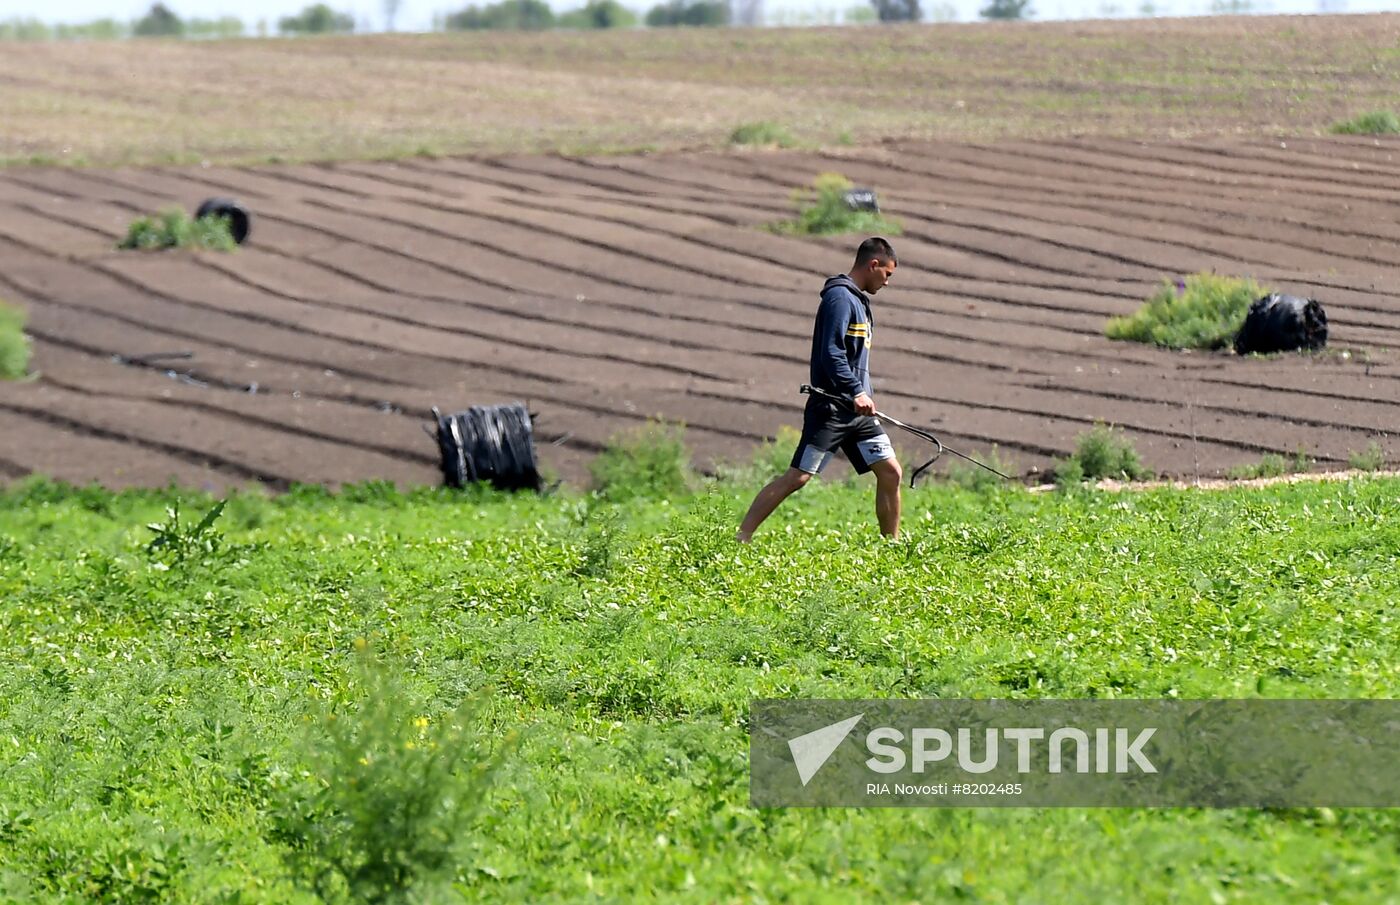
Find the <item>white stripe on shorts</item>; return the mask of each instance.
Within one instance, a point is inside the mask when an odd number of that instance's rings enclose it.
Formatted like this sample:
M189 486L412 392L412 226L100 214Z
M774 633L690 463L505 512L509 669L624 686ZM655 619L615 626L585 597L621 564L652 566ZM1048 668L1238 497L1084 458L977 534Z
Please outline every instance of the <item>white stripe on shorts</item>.
M878 461L895 458L895 452L887 435L882 434L865 440L858 441L857 445L865 464L869 466Z
M804 447L798 465L799 470L814 475L822 472L832 458L832 452L823 452L818 448L809 444Z

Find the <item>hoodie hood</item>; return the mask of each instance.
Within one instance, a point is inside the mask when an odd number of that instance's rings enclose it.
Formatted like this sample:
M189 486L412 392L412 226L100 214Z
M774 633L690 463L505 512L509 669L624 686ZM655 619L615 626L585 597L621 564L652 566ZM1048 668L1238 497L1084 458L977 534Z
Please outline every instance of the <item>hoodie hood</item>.
M871 303L869 297L855 284L848 274L842 274L829 277L823 285L822 292L824 294L834 286L840 286L850 291L868 307Z

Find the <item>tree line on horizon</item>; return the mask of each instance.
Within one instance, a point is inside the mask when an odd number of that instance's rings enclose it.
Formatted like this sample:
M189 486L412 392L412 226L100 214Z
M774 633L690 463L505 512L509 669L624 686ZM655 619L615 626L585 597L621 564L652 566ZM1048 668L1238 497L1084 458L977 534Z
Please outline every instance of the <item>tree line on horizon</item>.
M646 27L711 27L731 25L757 26L763 24L763 0L663 0L641 15L616 0L588 0L583 7L557 14L546 0L498 0L486 3L473 3L454 12L435 16L434 31L491 30L604 29ZM140 18L127 23L108 17L85 23L51 25L34 18L0 20L0 40L40 40L117 39L137 37L232 38L272 33L266 20L260 20L251 31L238 16L184 19L159 0ZM276 32L281 35L342 34L356 32L357 24L352 13L337 10L319 1L277 21ZM920 0L872 0L844 12L845 22L922 22L925 17ZM1031 17L1030 0L989 0L978 15L989 20L1013 20ZM385 19L391 32L402 0L382 0ZM948 11L941 6L935 18L946 21Z

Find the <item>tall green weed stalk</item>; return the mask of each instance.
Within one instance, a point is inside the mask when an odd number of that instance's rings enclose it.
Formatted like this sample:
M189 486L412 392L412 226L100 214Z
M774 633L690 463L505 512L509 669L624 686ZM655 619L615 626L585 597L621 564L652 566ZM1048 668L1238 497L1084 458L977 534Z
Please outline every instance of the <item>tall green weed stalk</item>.
M363 657L359 673L362 698L358 705L325 714L304 737L300 778L286 786L274 816L277 838L289 847L289 864L298 880L327 902L391 903L420 901L455 875L501 758L478 732L478 718L470 706L434 719L424 714L385 664L375 661L358 641Z
M581 578L605 578L612 572L620 552L620 520L618 514L611 510L599 513L589 506L587 513L580 521L585 532L578 550L578 560L571 570L573 576Z
M182 519L179 500L166 509L167 521L150 523L145 527L154 534L144 550L151 560L176 569L195 564L208 564L220 557L223 537L214 527L226 505L227 500L220 500L194 525Z

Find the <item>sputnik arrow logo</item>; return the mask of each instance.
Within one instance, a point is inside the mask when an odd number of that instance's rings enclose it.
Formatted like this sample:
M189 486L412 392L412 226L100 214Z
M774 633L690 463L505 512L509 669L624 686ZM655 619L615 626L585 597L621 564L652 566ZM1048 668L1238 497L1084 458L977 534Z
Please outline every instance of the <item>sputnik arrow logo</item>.
M821 728L792 739L787 743L804 788L813 776L819 771L864 715L861 713L842 721Z

